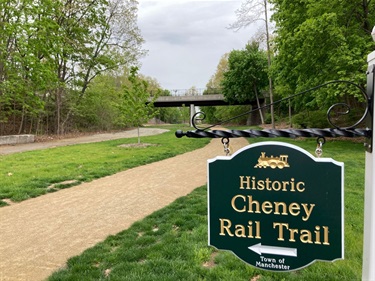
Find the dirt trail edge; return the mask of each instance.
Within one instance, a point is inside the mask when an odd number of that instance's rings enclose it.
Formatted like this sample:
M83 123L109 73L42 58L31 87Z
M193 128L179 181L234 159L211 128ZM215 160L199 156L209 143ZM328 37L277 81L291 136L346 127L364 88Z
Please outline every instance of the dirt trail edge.
M215 139L203 148L168 159L128 170L84 184L32 199L10 206L0 208L0 280L25 280L29 281L45 279L54 271L64 266L67 258L80 254L86 249L102 241L109 235L113 235L127 228L136 221L169 204L179 197L186 195L196 188L207 183L207 160L223 154L223 147L220 139ZM247 145L246 139L231 139L231 145L234 151Z
M35 150L45 149L54 147L71 145L78 144L98 142L117 139L126 138L131 138L139 136L136 128L131 130L125 131L112 133L98 134L91 135L74 138L60 139L44 142L37 143L39 142L25 144L9 145L0 145L0 155L10 154L20 152ZM140 128L140 137L161 134L170 130L166 129L150 128Z

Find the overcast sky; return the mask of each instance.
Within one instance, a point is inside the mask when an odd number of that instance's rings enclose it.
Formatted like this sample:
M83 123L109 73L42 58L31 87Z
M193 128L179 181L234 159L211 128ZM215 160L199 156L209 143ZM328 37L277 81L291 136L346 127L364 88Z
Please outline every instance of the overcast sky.
M194 0L139 0L138 25L146 42L143 47L148 51L148 55L141 60L142 66L140 72L145 75L155 78L160 84L162 88L171 90L176 89L188 89L194 86L198 88L204 88L211 77L215 72L221 57L226 53L234 49L243 49L248 41L255 33L253 29L248 28L235 32L227 27L236 20L235 10L240 7L242 1L220 0L208 0L204 1Z

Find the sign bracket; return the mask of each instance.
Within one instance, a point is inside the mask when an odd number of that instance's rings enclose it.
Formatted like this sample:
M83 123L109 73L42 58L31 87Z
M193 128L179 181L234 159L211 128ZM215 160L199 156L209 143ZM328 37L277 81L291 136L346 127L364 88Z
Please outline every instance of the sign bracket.
M197 130L183 132L182 130L177 130L175 134L178 138L185 136L191 138L230 138L247 137L245 138L262 137L270 138L277 137L293 138L300 137L313 137L320 138L329 137L333 138L340 137L347 137L351 138L360 137L365 137L365 144L366 151L372 153L373 149L373 137L372 139L374 104L373 97L374 87L375 65L371 65L367 72L367 90L365 91L361 86L350 81L342 80L333 80L315 87L288 97L260 107L247 112L220 123L203 128L198 128L197 122L205 119L205 114L201 112L196 113L192 119L192 125ZM340 127L333 122L331 116L334 109L339 106L347 108L346 112L340 113L340 115L347 115L350 111L350 106L345 103L338 103L331 106L327 112L327 120L333 128L318 128L296 129L273 129L255 130L251 129L245 130L211 130L213 127L227 123L235 119L251 113L271 106L304 94L308 92L314 91L332 84L345 84L353 86L357 88L365 100L366 104L365 110L361 118L353 125L346 127ZM356 128L361 125L365 122L366 128Z
M215 126L221 125L249 113L271 106L271 104L261 107L255 109L221 123L204 128L198 128L195 121L200 117L200 121L205 117L204 113L196 113L192 119L192 124L196 130L184 132L180 130L176 131L175 135L179 138L184 136L192 138L230 138L245 137L249 138L256 137L284 137L288 138L303 137L315 137L319 138L330 137L365 137L366 160L365 187L364 234L362 277L363 281L375 280L375 270L373 266L375 259L375 243L374 239L375 221L375 191L374 186L375 178L374 169L375 156L373 153L374 142L373 133L375 119L374 112L375 78L375 51L369 55L368 60L369 65L367 73L367 80L366 91L360 86L352 82L339 80L331 81L281 100L274 102L272 105L285 101L308 92L316 90L330 84L341 83L349 84L358 88L366 101L366 107L363 116L354 125L343 128L335 125L330 118L331 111L338 105L343 106L347 108L346 114L350 112L350 106L344 103L335 104L328 110L327 115L328 121L334 128L316 129L292 129L278 130L274 129L266 130L209 130ZM249 249L259 251L260 245L252 245ZM364 122L366 128L356 128ZM268 246L263 246L266 251L272 249Z
M373 149L373 138L372 134L373 130L374 99L374 86L375 68L375 64L373 64L368 67L367 76L367 99L368 103L369 113L366 117L366 129L370 132L366 138L365 145L366 151L370 153L372 153Z

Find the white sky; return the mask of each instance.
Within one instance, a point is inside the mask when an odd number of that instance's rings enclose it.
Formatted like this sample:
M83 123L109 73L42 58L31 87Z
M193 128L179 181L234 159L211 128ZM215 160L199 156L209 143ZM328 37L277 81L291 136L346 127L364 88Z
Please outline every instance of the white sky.
M240 7L242 1L220 0L208 0L204 1L194 0L139 0L138 23L142 35L146 42L143 46L148 51L148 55L141 60L142 65L140 73L156 79L164 89L188 89L194 86L198 88L204 88L211 77L215 72L221 57L226 53L234 49L243 49L248 41L254 34L257 28L248 28L235 32L227 27L236 20L235 10Z

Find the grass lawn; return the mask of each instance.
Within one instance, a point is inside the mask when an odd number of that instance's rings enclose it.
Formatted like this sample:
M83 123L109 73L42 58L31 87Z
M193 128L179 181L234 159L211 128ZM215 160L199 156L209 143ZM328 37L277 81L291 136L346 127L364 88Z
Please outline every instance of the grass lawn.
M170 205L135 223L128 229L116 235L109 237L104 241L89 249L79 256L69 259L65 267L51 276L48 280L148 280L152 281L181 280L242 280L247 281L270 280L304 280L308 281L317 280L335 280L346 281L361 280L363 221L364 167L364 151L363 144L346 141L328 140L323 147L323 155L345 163L345 259L333 263L327 262L317 262L301 270L288 273L278 273L267 271L263 271L248 265L237 258L231 253L224 251L219 251L207 246L207 206L206 187L200 187L187 196L180 198ZM315 139L296 141L285 139L275 139L293 143L313 153L316 147ZM252 143L267 139L250 139ZM175 141L176 145L185 139Z
M65 188L122 171L131 168L164 159L202 147L209 142L209 139L190 139L186 138L177 140L174 134L177 127L171 126L163 126L163 128L170 129L170 132L154 136L142 137L141 142L156 145L143 148L127 148L118 146L124 144L136 143L138 138L121 139L96 143L75 145L6 155L0 155L0 206L7 204L1 199L10 199L17 202L58 190L58 189Z

